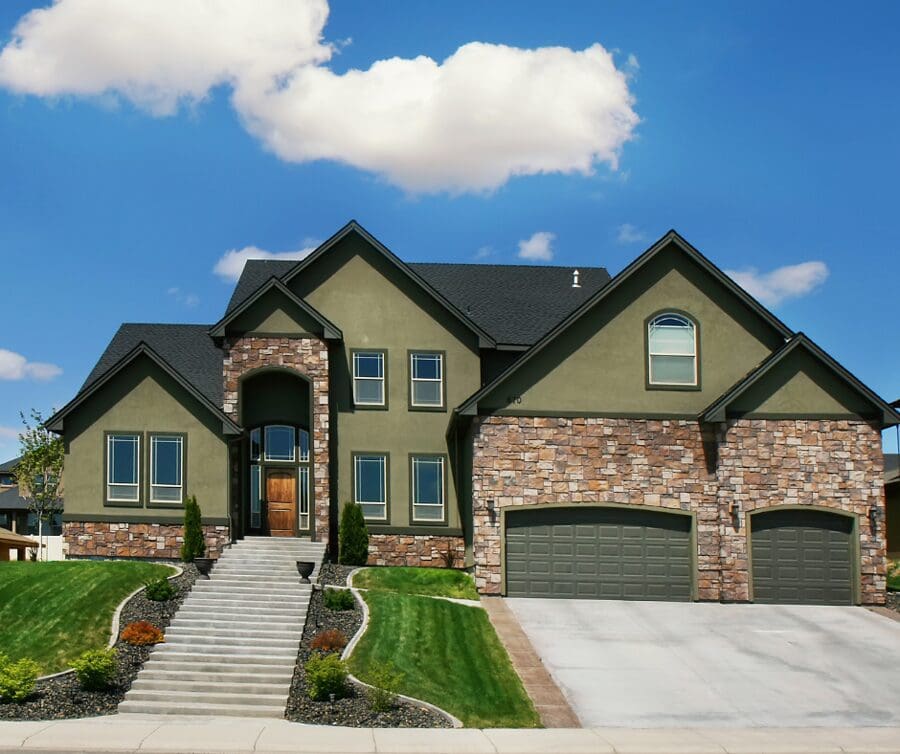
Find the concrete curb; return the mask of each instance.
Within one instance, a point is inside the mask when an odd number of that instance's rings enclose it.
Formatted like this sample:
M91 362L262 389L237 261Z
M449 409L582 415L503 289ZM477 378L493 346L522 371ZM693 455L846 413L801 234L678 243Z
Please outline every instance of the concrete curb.
M125 605L135 596L147 587L141 586L123 599L116 608L111 620L111 634L106 648L110 649L114 647L118 639L120 618ZM74 669L70 668L56 673L38 677L35 681L42 681L51 679L74 673ZM170 580L177 578L183 574L184 570L182 567L166 562L159 562L160 565L166 565L176 569L176 573L166 578Z

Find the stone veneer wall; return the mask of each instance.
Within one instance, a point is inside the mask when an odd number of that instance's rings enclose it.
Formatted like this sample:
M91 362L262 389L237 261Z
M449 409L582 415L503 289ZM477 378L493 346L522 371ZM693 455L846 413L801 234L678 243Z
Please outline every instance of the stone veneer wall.
M473 443L473 498L475 575L478 589L486 594L501 592L500 508L537 504L565 504L616 503L693 511L696 515L698 556L698 595L701 600L746 601L748 597L747 531L743 519L735 530L731 509L732 500L740 500L744 511L781 504L807 504L840 509L859 515L862 562L862 601L875 604L884 600L885 562L883 536L872 537L868 514L871 504L879 505L883 522L882 462L880 433L862 421L733 420L712 431L694 421L596 418L488 417L476 421Z
M177 524L86 522L63 522L63 535L68 547L68 557L141 558L180 560L183 540L183 525ZM218 558L225 547L230 541L229 527L225 525L205 525L203 529L208 557Z
M239 381L242 376L256 368L276 366L290 368L309 380L312 386L310 401L312 413L311 442L312 446L311 461L313 484L313 512L317 540L328 542L330 521L329 430L329 368L328 347L325 341L312 336L297 338L247 336L229 339L224 344L224 412L238 422Z
M390 566L452 567L462 569L465 565L465 543L462 536L381 534L370 533L368 565Z

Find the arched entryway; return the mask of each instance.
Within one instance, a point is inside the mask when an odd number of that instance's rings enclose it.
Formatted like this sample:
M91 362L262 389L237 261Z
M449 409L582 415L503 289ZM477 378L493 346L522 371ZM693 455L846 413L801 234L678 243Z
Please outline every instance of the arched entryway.
M262 368L246 374L240 381L238 408L241 425L245 428L242 451L242 488L241 527L244 534L278 536L308 536L313 533L314 519L312 508L313 492L313 457L310 439L311 413L311 387L309 381L296 370L285 368Z

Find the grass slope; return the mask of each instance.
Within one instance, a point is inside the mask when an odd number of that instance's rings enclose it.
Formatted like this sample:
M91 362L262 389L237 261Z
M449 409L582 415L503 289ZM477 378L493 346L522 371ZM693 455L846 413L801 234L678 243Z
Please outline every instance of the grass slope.
M42 675L67 669L72 660L87 649L105 646L109 639L112 615L120 602L149 579L172 575L175 571L167 566L141 562L109 561L78 561L38 563L12 561L0 563L0 651L15 660L26 656L40 664Z
M479 599L473 580L468 574L458 571L439 568L400 567L365 568L353 577L353 587L373 590L390 591L406 594L411 594L448 597L475 600Z
M365 634L351 657L352 672L364 681L373 663L389 663L404 674L400 692L433 703L457 716L467 727L538 727L541 723L484 610L420 596L373 591L364 594L370 610L370 622Z
M892 591L900 591L900 560L888 561L888 569L887 588Z

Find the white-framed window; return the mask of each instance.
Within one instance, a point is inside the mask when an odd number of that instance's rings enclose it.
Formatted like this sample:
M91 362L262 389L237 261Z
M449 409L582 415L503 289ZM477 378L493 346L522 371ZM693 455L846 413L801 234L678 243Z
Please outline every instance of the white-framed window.
M302 429L298 429L299 439L299 460L301 463L305 463L309 462L309 441L310 437L307 431Z
M250 527L258 530L261 526L262 497L261 492L261 467L258 465L251 465L250 470Z
M410 402L413 407L442 408L444 404L444 359L442 353L426 352L412 352L410 356Z
M183 437L178 435L150 435L150 502L180 504L183 500L183 454L184 446Z
M299 518L298 523L298 528L302 531L310 529L310 511L309 488L309 472L310 470L308 466L301 466L298 470L298 514Z
M698 380L696 325L692 320L683 315L675 313L664 313L653 318L648 324L648 356L649 384L654 385L683 386L697 386Z
M354 403L359 406L385 406L385 354L381 351L359 351L353 353L353 391Z
M443 522L445 518L445 490L444 457L440 455L416 455L411 457L412 495L412 521L429 522Z
M257 462L260 458L261 450L261 431L258 427L250 431L250 459Z
M140 474L140 436L136 434L123 434L107 434L107 500L111 502L138 502L140 498L139 484Z
M287 425L270 425L265 427L264 444L264 455L266 461L281 461L294 462L296 455L295 427Z
M356 503L360 505L364 516L368 520L387 520L387 479L388 467L387 456L383 454L355 454L354 459L354 498Z

